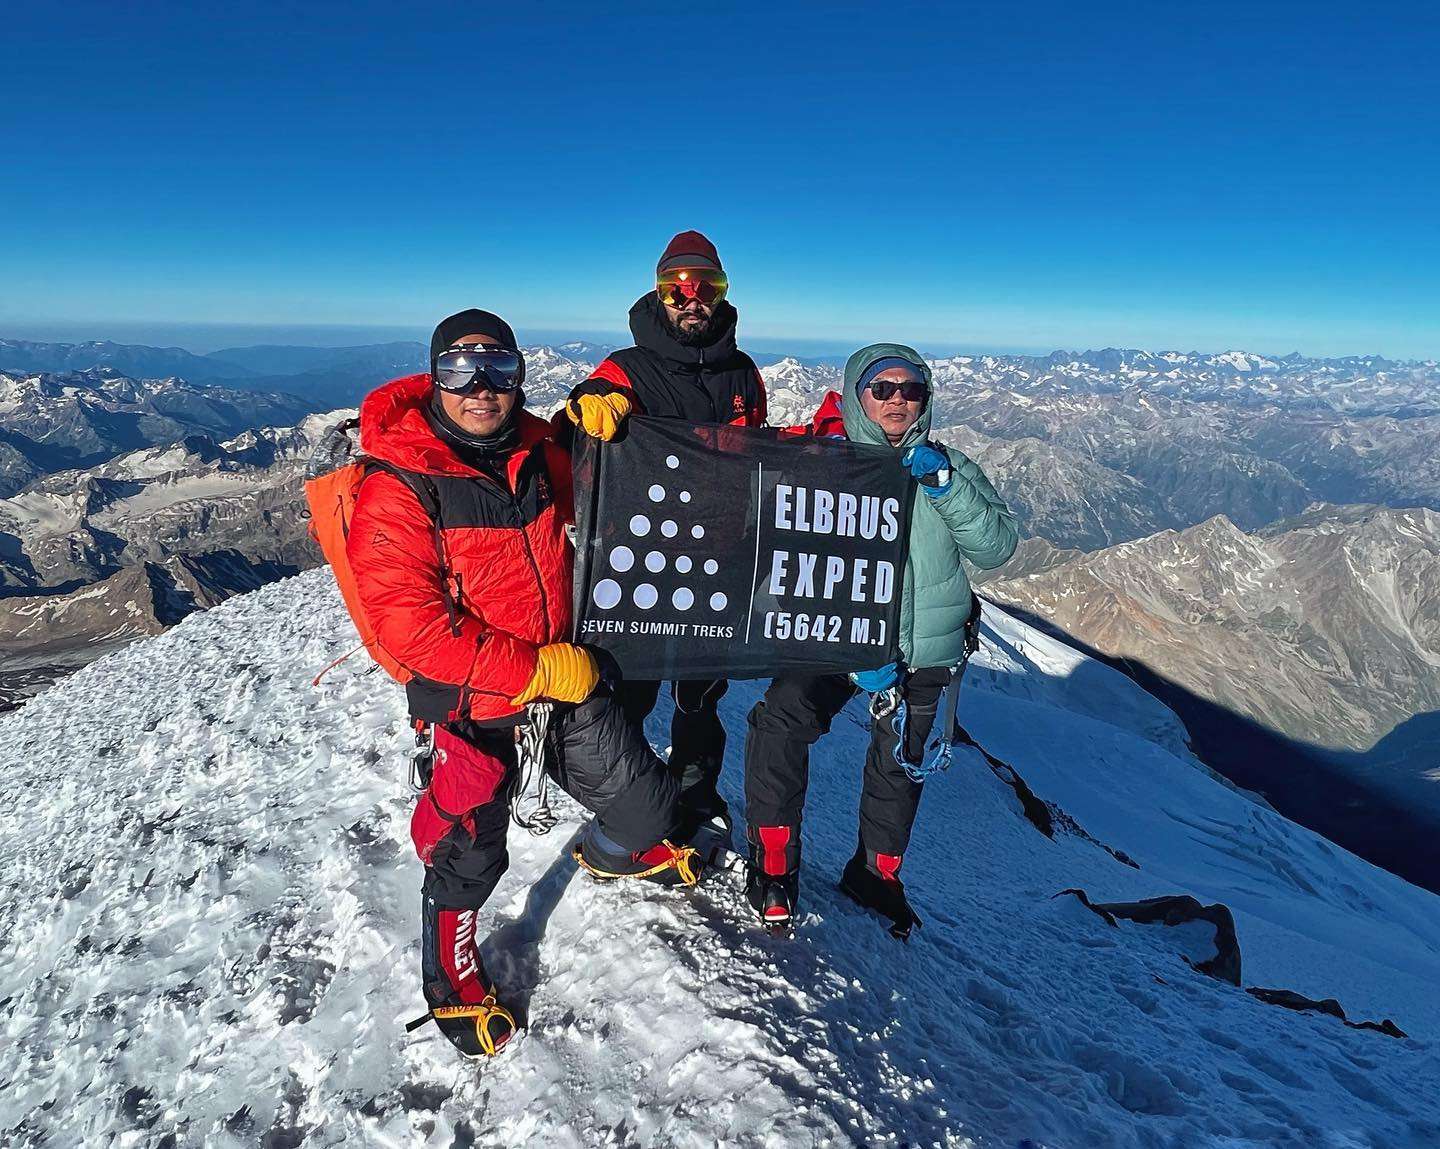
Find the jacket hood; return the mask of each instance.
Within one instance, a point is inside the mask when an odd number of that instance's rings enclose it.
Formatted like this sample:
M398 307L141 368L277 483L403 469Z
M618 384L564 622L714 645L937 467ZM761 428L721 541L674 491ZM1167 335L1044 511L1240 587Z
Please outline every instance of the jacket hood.
M889 441L882 429L864 413L859 395L858 383L865 370L876 361L891 357L904 359L916 367L925 383L929 394L918 418L895 449L902 450L927 440L931 427L933 400L933 381L930 368L918 352L908 346L892 343L877 343L860 349L850 356L845 365L841 408L847 437L853 441L889 447Z
M848 438L844 421L842 396L839 392L829 391L825 395L820 406L812 417L809 430L812 435L819 437Z
M437 435L425 413L432 393L431 377L427 372L390 381L366 396L360 408L360 445L364 453L405 470L428 474L477 478L481 473L462 461L453 449ZM505 461L512 480L520 462L535 444L550 435L551 425L522 409L514 416L520 440Z
M663 320L663 308L655 292L651 291L639 298L629 311L630 329L637 345L657 354L671 364L697 369L703 366L720 364L730 359L737 353L736 334L739 313L728 301L722 300L716 308L714 334L710 343L702 347L687 346L676 340Z

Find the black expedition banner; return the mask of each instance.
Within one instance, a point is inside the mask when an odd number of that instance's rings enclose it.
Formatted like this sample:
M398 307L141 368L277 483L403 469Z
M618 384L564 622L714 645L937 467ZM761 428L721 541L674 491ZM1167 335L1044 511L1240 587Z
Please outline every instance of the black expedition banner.
M576 640L609 651L629 679L761 678L792 671L828 673L876 668L897 656L898 620L912 483L892 451L837 440L783 435L776 431L633 417L610 444L577 435L575 473L577 521Z

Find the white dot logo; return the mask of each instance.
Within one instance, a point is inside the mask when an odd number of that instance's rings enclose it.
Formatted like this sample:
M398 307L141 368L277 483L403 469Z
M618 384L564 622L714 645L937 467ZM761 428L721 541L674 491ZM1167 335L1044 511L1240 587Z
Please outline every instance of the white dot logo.
M652 573L658 573L664 570L666 563L666 557L658 551L650 551L645 558L645 568Z
M707 575L715 575L718 571L718 562L713 559L707 559L704 565L704 570Z
M728 597L722 592L716 592L710 596L709 603L712 610L717 611L721 611L725 609L728 604Z
M678 468L680 464L678 457L672 454L668 456L665 461L668 468L673 470Z
M660 529L663 536L667 538L672 538L676 536L678 532L678 526L674 520L667 520L662 521ZM702 529L697 527L695 530Z
M676 590L672 596L672 605L679 610L687 610L694 604L694 594L690 589L682 587Z
M642 537L647 536L651 528L650 520L646 516L637 514L631 518L629 525L631 533L637 537Z
M611 579L603 579L594 586L592 597L597 606L605 610L611 609L617 605L621 598L621 589L618 583Z
M697 524L691 528L691 534L694 539L698 540L703 538L705 533L704 527Z
M664 500L666 492L663 486L656 484L650 487L648 491L648 496L652 502L658 503Z
M688 574L692 568L692 561L689 556L682 555L675 558L675 569L682 574Z
M687 504L691 501L691 493L688 491L681 491L679 495L680 501Z
M634 552L628 547L622 545L614 548L610 553L609 560L612 569L622 573L631 569L635 560Z
M633 596L636 605L642 609L649 609L655 606L658 600L658 592L652 584L642 583L635 588Z

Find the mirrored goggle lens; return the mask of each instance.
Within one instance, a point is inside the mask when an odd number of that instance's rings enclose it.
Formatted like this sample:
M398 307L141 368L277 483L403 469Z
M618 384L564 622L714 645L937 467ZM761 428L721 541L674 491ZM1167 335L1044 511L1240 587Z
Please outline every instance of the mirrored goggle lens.
M907 402L919 402L924 400L929 392L923 381L916 379L897 380L876 378L870 381L869 386L871 393L877 400L886 401L898 391Z
M708 305L723 299L728 291L728 280L724 273L700 269L682 269L666 273L657 283L657 291L662 301L673 307L682 308L693 299Z
M434 384L447 391L461 393L486 387L497 391L511 391L520 387L522 362L521 357L514 351L501 349L484 351L454 350L443 353L436 359Z

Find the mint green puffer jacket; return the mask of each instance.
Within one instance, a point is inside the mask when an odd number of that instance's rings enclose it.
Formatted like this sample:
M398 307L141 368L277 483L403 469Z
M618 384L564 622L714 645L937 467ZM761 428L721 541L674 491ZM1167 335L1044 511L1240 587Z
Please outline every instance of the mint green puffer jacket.
M959 450L936 443L950 459L953 479L947 492L934 500L922 492L916 495L910 528L909 557L904 578L901 618L901 647L905 664L915 669L955 665L964 655L964 626L971 610L971 585L961 558L982 570L998 567L1011 557L1019 541L1014 517L978 465ZM903 345L884 343L861 348L847 360L842 395L830 393L812 420L811 431L818 435L843 433L851 441L891 447L883 431L863 411L856 384L867 367L880 358L900 357L914 364L933 391L930 367L916 351ZM895 450L898 459L909 447L928 441L933 405L930 401Z

